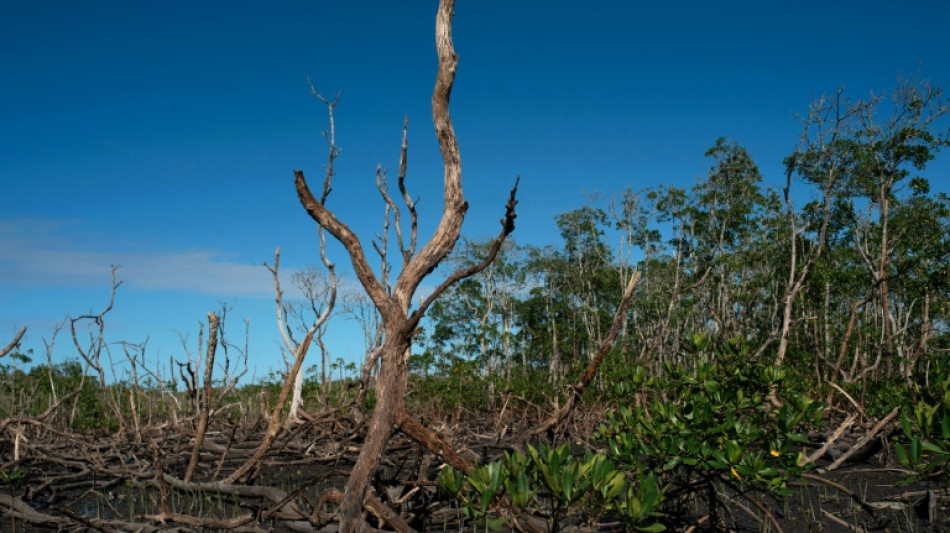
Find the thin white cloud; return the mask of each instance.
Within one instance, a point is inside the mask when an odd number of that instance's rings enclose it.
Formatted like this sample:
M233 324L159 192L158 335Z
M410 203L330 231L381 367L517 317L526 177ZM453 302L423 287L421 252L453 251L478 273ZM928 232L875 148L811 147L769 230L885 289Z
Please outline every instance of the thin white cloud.
M0 220L0 283L20 287L80 287L99 286L108 281L110 265L122 265L118 275L128 287L143 290L165 290L184 291L221 296L250 296L273 297L273 282L270 274L260 263L252 264L234 260L233 256L219 251L201 250L159 252L140 252L118 249L102 251L103 243L89 235L76 235L75 223L35 218Z
M273 295L273 283L270 274L260 264L252 265L231 260L224 254L211 251L189 251L169 253L128 255L120 259L126 279L142 288L158 290L178 290L225 296L254 296L269 297Z

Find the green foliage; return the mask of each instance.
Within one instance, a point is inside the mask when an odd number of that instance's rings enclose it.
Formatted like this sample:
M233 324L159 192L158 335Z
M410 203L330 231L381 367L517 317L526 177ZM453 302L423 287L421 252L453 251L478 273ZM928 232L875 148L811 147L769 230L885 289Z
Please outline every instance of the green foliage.
M556 390L582 370L611 324L622 282L634 267L643 272L626 327L587 394L594 399L623 403L623 393L613 391L614 383L635 381L628 370L640 366L660 375L666 363L684 363L676 338L683 331L714 331L725 337L740 336L756 346L774 337L792 279L803 280L792 301L794 319L789 326L785 382L815 385L815 377L844 386L859 382L869 415L889 412L919 357L950 343L944 318L950 311L950 198L934 189L923 171L948 143L946 124L950 102L939 89L915 81L852 103L843 97L816 101L798 149L785 160L788 191L767 187L752 154L735 142L720 137L707 151L709 171L692 188L660 187L638 191L628 190L556 216L560 242L543 247L509 244L493 267L454 286L430 310L423 352L412 361L414 373L447 378L453 366L467 365L453 391L440 390L454 406L496 406L494 391L518 390L514 385L493 380L500 374L506 381L526 374ZM449 270L476 264L484 254L485 243L464 242L453 256Z
M867 416L875 418L881 418L887 415L893 408L903 406L911 398L917 397L912 387L905 380L898 378L884 378L872 382L850 383L844 385L844 389L855 398L859 399Z
M412 387L423 403L420 407L450 412L460 408L476 412L484 412L489 406L487 392L489 379L481 375L477 361L454 360L450 366L440 366L438 373L423 377L417 376L411 380Z
M96 430L113 432L119 429L119 424L111 410L105 403L103 392L96 381L87 378L83 383L78 396L76 415L71 422L71 427L78 431Z
M33 366L27 373L15 368L5 367L0 368L0 415L5 416L25 415L30 416L37 416L53 405L54 401L74 392L77 393L68 405L75 405L75 410L63 409L71 415L63 421L63 425L79 431L91 430L114 431L120 427L112 409L108 405L106 396L111 389L103 390L96 379L85 375L81 363L76 360L67 360L61 363L50 366L44 365ZM122 388L122 384L115 384L110 389ZM129 397L126 391L119 397Z
M754 358L748 345L739 338L724 340L697 333L683 342L684 351L691 360L689 365L667 365L664 376L650 383L644 391L650 398L643 410L624 406L609 413L596 436L610 447L611 455L625 470L649 472L668 482L674 492L688 499L697 493L706 499L712 511L719 503L715 487L723 483L739 494L754 490L784 495L790 480L800 473L798 445L806 441L801 428L822 423L823 410L818 403L786 386L786 371ZM769 399L772 394L782 406L777 408Z
M503 459L489 463L464 476L450 467L445 468L439 478L440 489L447 495L459 501L461 511L465 517L495 530L524 512L538 512L547 518L550 531L559 531L570 522L572 516L594 525L605 515L620 517L631 531L661 532L666 528L658 521L664 494L653 476L631 476L618 469L607 455L587 453L582 457L573 456L568 446L550 447L544 444L535 447L529 444L526 454L506 452Z
M11 489L20 487L26 482L26 472L18 467L12 466L2 470L0 470L0 481Z
M895 452L900 463L905 467L912 470L919 476L950 479L950 355L945 355L941 358L935 358L926 381L930 386L921 390L921 399L914 403L909 403L902 409L900 417L903 439L895 444Z
M629 406L632 400L642 398L645 392L653 386L655 379L645 367L634 365L605 364L601 369L601 376L608 385L604 387L600 395L603 401L609 406Z

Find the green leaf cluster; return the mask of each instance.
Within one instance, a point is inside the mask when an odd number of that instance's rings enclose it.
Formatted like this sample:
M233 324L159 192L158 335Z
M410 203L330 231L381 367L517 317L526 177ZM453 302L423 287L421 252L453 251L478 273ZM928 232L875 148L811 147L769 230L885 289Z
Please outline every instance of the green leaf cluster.
M658 520L662 515L659 511L663 501L663 492L653 475L635 476L618 469L606 454L586 452L581 458L573 455L568 444L552 447L542 443L537 447L527 445L526 454L506 452L503 458L480 467L467 476L447 466L439 477L440 488L447 495L458 500L462 514L468 519L484 524L487 528L498 529L523 513L543 516L547 519L551 531L560 531L573 516L594 525L606 514L619 517L630 531L659 532L666 529Z
M941 477L950 479L950 354L934 361L928 377L925 381L932 385L922 392L921 397L916 403L905 405L901 412L902 439L895 444L895 452L900 463L920 476L937 478Z
M612 455L624 469L652 472L670 486L672 493L688 498L697 493L706 497L712 510L717 505L715 488L725 484L741 495L751 490L785 494L789 483L803 469L799 466L800 446L805 440L804 428L821 424L824 411L817 402L795 391L788 383L786 371L756 357L742 338L723 339L697 333L683 341L682 347L691 364L668 364L662 377L649 381L639 395L648 398L643 408L635 409L625 406L610 412L597 433L599 440L609 446Z

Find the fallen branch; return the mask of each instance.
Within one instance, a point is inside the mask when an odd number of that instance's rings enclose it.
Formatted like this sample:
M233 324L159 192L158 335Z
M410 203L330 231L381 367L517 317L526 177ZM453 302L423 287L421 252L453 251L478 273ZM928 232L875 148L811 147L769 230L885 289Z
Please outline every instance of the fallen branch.
M867 530L863 528L856 527L855 525L849 523L826 510L822 509L822 513L825 517L834 522L838 525L845 528L850 531L853 531L858 533L862 533Z
M255 520L254 514L248 513L228 519L221 519L206 517L200 517L178 513L167 512L163 512L158 514L144 515L144 518L161 523L169 521L199 527L217 529L234 529L249 523Z
M472 463L464 457L460 455L437 434L424 426L409 415L404 409L397 414L397 424L401 431L430 451L440 456L447 464L464 473L471 473L474 469Z
M93 518L86 518L81 521L52 515L41 512L31 506L19 498L15 498L7 494L0 492L0 505L14 517L18 518L35 525L50 527L55 527L59 530L73 529L80 524L89 528L101 531L109 531L116 530L143 533L171 533L180 530L176 528L159 528L147 523L135 522L110 521Z
M831 386L843 395L858 411L862 418L867 418L863 408L856 400L838 385L831 381L827 381L826 383ZM828 403L830 406L830 400Z
M852 426L858 415L853 414L844 421L838 427L819 449L813 453L807 456L803 456L799 461L798 466L804 466L813 463L823 456L834 443L843 435L845 431Z
M834 462L824 470L831 471L835 469L871 441L899 412L899 407L895 407L887 416L876 424L871 430L848 450L834 461Z

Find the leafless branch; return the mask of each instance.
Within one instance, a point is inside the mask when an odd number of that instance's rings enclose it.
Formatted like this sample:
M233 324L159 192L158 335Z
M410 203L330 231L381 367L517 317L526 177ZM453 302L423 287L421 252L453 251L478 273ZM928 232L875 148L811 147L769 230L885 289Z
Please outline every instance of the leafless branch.
M589 363L578 383L572 387L573 393L569 395L565 403L555 414L539 425L523 434L518 440L522 443L556 426L569 416L576 403L577 399L581 397L594 378L599 368L617 337L626 320L626 313L633 298L634 293L643 275L639 270L635 270L627 284L614 315L611 327L596 353Z
M517 203L516 195L520 178L519 176L510 192L509 199L506 205L506 216L501 220L502 230L491 244L485 258L479 263L468 268L457 270L442 282L433 292L428 295L413 313L411 318L417 323L431 305L444 291L457 282L481 272L495 260L506 239L515 229L515 220L517 216L515 210Z
M415 251L417 243L418 223L418 214L415 205L408 192L405 183L407 172L407 146L408 148L407 135L409 119L406 115L404 122L402 133L402 143L401 147L398 180L398 187L408 210L410 217L410 242L408 247L404 247L399 218L396 219L397 234L400 250L403 256L403 268L408 263Z
M17 333L12 341L5 347L0 351L0 357L6 356L9 353L19 344L24 335L27 330L27 326L23 326Z
M111 311L115 302L116 291L122 282L116 280L116 273L119 268L119 265L111 265L111 286L109 303L101 312L95 315L91 314L83 315L70 319L70 328L73 341L78 353L89 366L97 371L100 379L100 386L105 386L105 375L100 359L101 353L105 346L104 331L105 324L104 319L105 315ZM90 346L84 349L80 344L75 324L84 320L91 320L97 328L97 333L94 338L90 332Z

